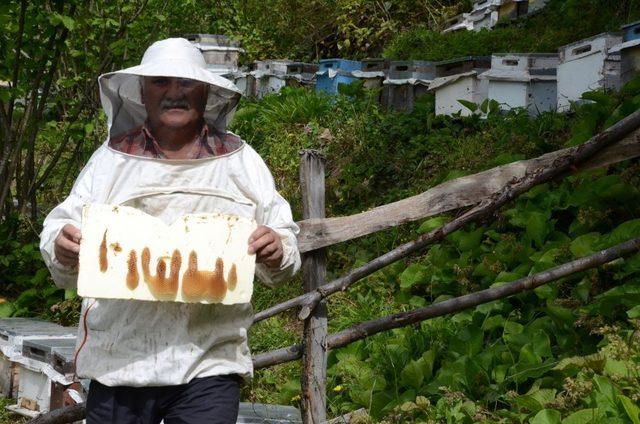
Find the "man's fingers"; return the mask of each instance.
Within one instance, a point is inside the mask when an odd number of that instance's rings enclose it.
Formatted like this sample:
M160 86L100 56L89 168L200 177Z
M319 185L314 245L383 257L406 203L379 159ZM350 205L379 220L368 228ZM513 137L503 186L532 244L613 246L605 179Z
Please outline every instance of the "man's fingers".
M262 250L266 246L276 241L276 237L270 232L266 232L268 233L257 235L257 237L255 232L252 236L253 240L252 242L250 238L249 253L256 253Z
M54 252L57 260L62 264L66 266L74 266L78 264L80 246L81 234L79 229L71 224L66 224L61 230L54 242Z
M259 226L252 234L249 239L248 253L251 254L256 253L256 262L260 263L264 263L271 267L276 267L280 265L283 257L283 251L282 242L278 234L270 228L265 226Z
M60 249L78 254L80 250L80 245L70 239L68 239L64 237L59 237L56 241L56 243Z
M67 239L75 241L77 243L79 243L81 239L81 231L76 227L70 224L66 224L62 229L61 234Z
M58 261L62 264L66 266L75 266L78 262L79 258L78 254L61 249L55 249L55 254Z
M282 253L278 248L274 253L269 256L265 258L264 257L264 262L268 263L270 262L274 262L279 259L281 259Z
M268 234L272 232L272 231L269 227L263 226L259 226L251 235L249 239L249 244L252 244L257 240L266 234Z

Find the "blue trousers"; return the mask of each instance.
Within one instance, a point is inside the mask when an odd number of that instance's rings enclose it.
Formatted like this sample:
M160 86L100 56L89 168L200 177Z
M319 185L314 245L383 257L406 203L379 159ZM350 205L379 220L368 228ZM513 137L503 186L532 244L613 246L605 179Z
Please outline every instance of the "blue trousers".
M187 384L172 386L150 387L129 387L125 386L109 387L95 381L91 381L87 401L86 424L156 424L164 420L164 424L236 424L239 406L240 376L231 375L197 378Z

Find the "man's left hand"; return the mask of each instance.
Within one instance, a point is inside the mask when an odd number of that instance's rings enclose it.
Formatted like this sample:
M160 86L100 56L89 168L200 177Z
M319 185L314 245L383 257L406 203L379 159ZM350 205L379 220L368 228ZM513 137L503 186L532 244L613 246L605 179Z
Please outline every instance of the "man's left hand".
M283 248L280 236L272 229L266 226L259 226L251 235L249 239L248 254L256 253L256 263L263 263L272 268L279 268L283 258Z

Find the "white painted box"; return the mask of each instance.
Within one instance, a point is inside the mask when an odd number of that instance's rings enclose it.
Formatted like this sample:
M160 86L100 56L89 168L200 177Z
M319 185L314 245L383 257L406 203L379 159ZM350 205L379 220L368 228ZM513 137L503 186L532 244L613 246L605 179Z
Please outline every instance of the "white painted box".
M479 78L488 80L488 98L499 102L501 110L509 110L515 108L525 108L532 116L544 111L550 111L556 109L557 95L557 88L556 76L559 59L557 54L523 54L507 53L493 55L491 69L481 74Z
M583 93L599 89L612 90L619 89L621 85L621 66L619 53L608 53L613 46L621 43L622 37L612 33L604 33L559 48L560 59L557 77L558 82L557 105L558 111L564 112L570 109L571 103L580 101Z
M25 341L44 339L54 337L71 339L75 340L77 329L74 327L63 327L59 325L38 319L32 318L4 318L0 320L0 396L16 398L19 385L19 379L21 368L18 362L22 356L22 346Z
M429 91L435 94L435 103L436 115L451 115L459 113L463 116L469 116L473 113L459 102L460 99L478 104L482 103L488 97L488 81L480 79L477 76L490 68L490 57L466 57L436 64L436 72L437 78L433 80L429 86Z

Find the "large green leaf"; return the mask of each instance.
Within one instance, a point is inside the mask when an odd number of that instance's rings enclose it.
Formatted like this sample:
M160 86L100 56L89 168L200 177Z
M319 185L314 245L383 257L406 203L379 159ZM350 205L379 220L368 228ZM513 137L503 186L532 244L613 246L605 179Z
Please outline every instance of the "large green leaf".
M437 216L439 217L434 217L426 220L421 224L417 231L419 234L427 233L437 228L441 227L449 221L449 218L442 216Z
M15 312L15 308L13 304L10 302L2 302L4 303L0 303L0 318L4 318L9 317Z
M530 421L529 424L561 424L561 414L559 411L551 409L543 409L536 414Z
M640 424L640 408L637 404L627 397L623 395L619 395L618 398L621 402L628 416L631 420L633 424Z
M568 416L562 420L562 424L594 424L603 422L604 414L597 408L593 408L589 409L583 409L573 413Z
M601 237L600 233L593 232L578 237L570 243L570 249L574 257L581 257L586 256L598 250L599 250L599 245L601 241Z
M412 387L416 389L420 388L424 379L424 373L423 368L416 360L411 360L403 369L401 372L401 383L405 386Z
M427 275L428 269L426 266L416 263L408 266L400 275L400 287L404 289L410 288L414 285L426 282Z
M554 228L554 221L549 219L547 214L539 212L530 212L527 219L526 230L526 234L532 239L538 248L542 247L546 238Z
M634 219L625 222L616 227L610 234L608 238L609 244L612 245L618 244L636 237L640 237L640 219Z

